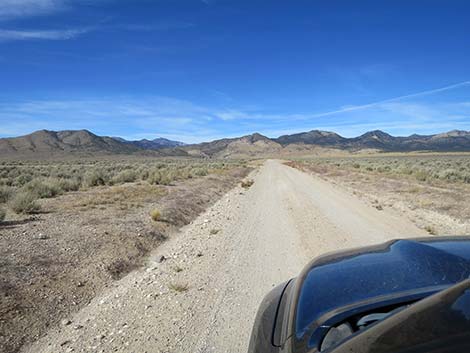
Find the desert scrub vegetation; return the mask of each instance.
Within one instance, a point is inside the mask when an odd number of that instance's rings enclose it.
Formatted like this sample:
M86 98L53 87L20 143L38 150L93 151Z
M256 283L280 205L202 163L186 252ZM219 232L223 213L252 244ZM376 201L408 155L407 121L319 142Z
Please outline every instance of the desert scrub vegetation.
M168 288L176 292L185 292L189 289L189 285L184 283L169 283Z
M254 183L254 180L250 179L246 179L248 180L244 180L241 182L241 186L246 189L250 188Z
M233 168L246 166L244 161L233 161L227 162L190 159L154 159L94 160L85 159L81 160L59 161L0 161L0 204L6 204L16 213L23 214L37 212L39 205L35 199L52 198L66 193L98 187L117 186L129 183L143 183L151 185L157 185L170 186L188 179L204 177L211 174L218 174L223 173ZM90 200L90 204L106 203L105 200Z
M37 197L33 194L26 192L19 192L13 197L9 203L9 207L17 214L32 214L36 213L40 211L40 206L37 202Z
M13 193L12 189L7 187L0 187L0 204L8 202L8 201L11 197Z
M151 219L156 222L160 220L161 218L161 212L159 210L155 209L151 211L150 214Z
M421 182L445 182L470 184L470 155L454 155L450 154L446 155L424 155L417 155L383 156L332 158L319 158L297 161L311 169L317 172L322 173L336 169L339 170L352 170L366 173L379 174L387 176L406 176Z
M6 213L5 209L1 208L0 209L0 223L4 221L6 216Z
M25 184L22 188L23 191L37 198L51 198L56 196L62 193L63 191L59 184L59 180L55 179L34 179L29 182Z

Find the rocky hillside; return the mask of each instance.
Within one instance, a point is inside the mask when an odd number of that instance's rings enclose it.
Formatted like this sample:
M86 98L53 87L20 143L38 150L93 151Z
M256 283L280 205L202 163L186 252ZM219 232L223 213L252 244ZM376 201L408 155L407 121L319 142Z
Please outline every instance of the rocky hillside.
M41 130L28 135L17 137L0 139L0 156L5 157L28 156L45 156L75 153L90 154L126 154L135 152L139 150L137 147L118 141L112 138L98 136L86 130L72 131L67 130L58 132L45 130Z
M163 139L132 141L116 138L98 136L86 130L72 131L53 131L41 130L25 136L0 139L0 158L40 158L54 156L82 155L87 156L132 154L141 155L171 157L233 158L267 157L300 154L304 155L315 151L319 148L350 151L357 151L368 149L391 152L429 151L444 152L459 152L470 151L470 132L456 130L444 133L432 135L412 135L405 137L396 137L379 130L368 132L360 136L352 138L345 138L333 132L314 130L307 132L281 136L274 139L269 138L258 133L236 138L228 138L192 145L185 145L180 142Z
M460 151L470 151L470 131L463 131L455 130L445 133L433 135L413 135L405 137L396 137L379 130L371 131L354 138L345 138L333 132L315 130L308 132L282 136L274 140L285 146L294 145L308 145L349 150L375 149L383 151L398 152L421 151L437 151L441 152Z
M254 157L272 155L281 151L282 147L279 143L269 138L258 133L237 138L223 139L205 143L185 146L183 149L193 156L198 156L214 158L239 158Z

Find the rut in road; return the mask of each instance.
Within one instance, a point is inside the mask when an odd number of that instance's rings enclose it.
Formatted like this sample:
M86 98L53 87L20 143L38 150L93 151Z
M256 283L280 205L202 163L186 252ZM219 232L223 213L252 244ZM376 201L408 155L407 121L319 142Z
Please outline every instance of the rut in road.
M312 258L330 251L382 242L390 239L426 235L423 231L390 210L379 211L333 185L270 159L253 176L255 183L250 189L235 188L195 221L159 249L146 267L127 276L107 292L96 298L72 319L72 325L51 330L47 336L23 351L30 352L191 352L246 352L252 325L258 306L264 295L274 286L296 275ZM155 261L162 253L169 259L161 264Z

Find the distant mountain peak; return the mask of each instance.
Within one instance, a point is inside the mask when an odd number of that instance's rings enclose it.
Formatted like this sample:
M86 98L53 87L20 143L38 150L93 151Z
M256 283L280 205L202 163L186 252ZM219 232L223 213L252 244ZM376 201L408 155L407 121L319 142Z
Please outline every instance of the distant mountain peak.
M244 139L252 143L259 141L272 141L272 140L265 136L259 133L255 132L254 134L244 136L240 139Z
M177 141L173 141L165 138L159 137L152 140L143 138L145 139L131 141L124 139L120 137L113 137L115 140L135 146L139 148L151 150L156 150L166 148L178 147L186 145L185 143Z
M363 137L370 136L374 136L382 138L383 137L391 137L393 136L381 130L374 130L367 132L360 136L365 136Z

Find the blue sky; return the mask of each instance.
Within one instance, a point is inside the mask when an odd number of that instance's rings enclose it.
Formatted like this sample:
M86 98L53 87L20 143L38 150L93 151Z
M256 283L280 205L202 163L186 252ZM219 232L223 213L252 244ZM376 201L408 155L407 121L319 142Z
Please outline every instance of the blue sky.
M333 130L345 136L356 136L369 130L380 129L396 135L425 134L457 129L470 130L470 2L453 0L328 1L310 0L127 0L0 0L0 136L16 136L44 128L54 130L86 128L100 135L121 136L129 139L152 138L159 136L190 142L197 142L258 132L274 137L284 134L315 129Z

